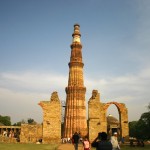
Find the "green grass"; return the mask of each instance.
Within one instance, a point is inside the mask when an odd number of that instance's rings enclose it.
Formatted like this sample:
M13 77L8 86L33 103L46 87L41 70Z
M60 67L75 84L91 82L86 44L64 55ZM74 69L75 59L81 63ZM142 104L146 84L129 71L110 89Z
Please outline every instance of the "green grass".
M150 145L145 145L145 147L139 147L135 146L135 147L126 146L122 146L121 149L122 150L150 150Z
M20 144L4 143L0 143L0 150L57 150L58 145L56 144ZM145 145L145 147L135 147L125 146L121 146L121 150L150 150L150 145ZM92 150L95 150L95 148L92 148Z
M145 145L145 147L136 147L138 146L135 147L125 146L120 149L125 150L150 150L150 145Z
M57 146L59 145L53 144L18 144L4 143L0 143L0 150L57 150Z
M121 150L150 150L150 145L145 145L145 147L136 147L138 146L134 147L126 146L121 146ZM92 150L95 150L93 147Z

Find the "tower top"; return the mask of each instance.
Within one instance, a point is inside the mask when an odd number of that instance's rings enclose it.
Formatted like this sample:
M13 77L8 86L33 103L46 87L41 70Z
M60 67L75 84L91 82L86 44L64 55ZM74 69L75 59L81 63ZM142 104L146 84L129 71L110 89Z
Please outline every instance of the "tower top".
M80 43L80 36L81 38L80 29L80 25L78 24L74 24L74 33L72 34L73 40L72 42L74 42L72 43L76 42Z
M77 22L75 25L74 23L74 27L77 26L81 27L80 26Z

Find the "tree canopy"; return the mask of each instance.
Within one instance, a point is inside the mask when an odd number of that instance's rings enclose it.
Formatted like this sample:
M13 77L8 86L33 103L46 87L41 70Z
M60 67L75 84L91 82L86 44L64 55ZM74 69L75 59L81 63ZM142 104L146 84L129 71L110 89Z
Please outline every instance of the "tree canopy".
M0 123L6 126L10 126L11 124L11 120L10 116L1 116L0 114Z
M138 121L133 121L129 123L129 135L132 137L136 137L138 139L144 139L142 140L146 139L150 139L150 131L149 133L150 129L150 102L148 106L147 105L148 111L148 112L143 113Z

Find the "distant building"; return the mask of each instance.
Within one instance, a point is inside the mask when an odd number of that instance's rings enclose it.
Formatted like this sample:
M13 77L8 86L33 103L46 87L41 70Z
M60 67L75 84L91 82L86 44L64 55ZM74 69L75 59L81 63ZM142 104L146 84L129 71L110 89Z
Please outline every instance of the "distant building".
M120 137L120 124L119 120L114 117L113 116L109 114L107 117L107 130L108 136L112 136L114 132L117 132Z

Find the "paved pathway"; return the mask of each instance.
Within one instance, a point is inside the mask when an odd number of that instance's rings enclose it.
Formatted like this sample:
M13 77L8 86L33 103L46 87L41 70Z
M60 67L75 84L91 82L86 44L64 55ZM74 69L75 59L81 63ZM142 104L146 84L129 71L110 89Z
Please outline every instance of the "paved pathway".
M61 144L58 148L57 150L74 150L74 145L69 143L65 144ZM78 150L83 150L83 148L82 144L79 144Z

